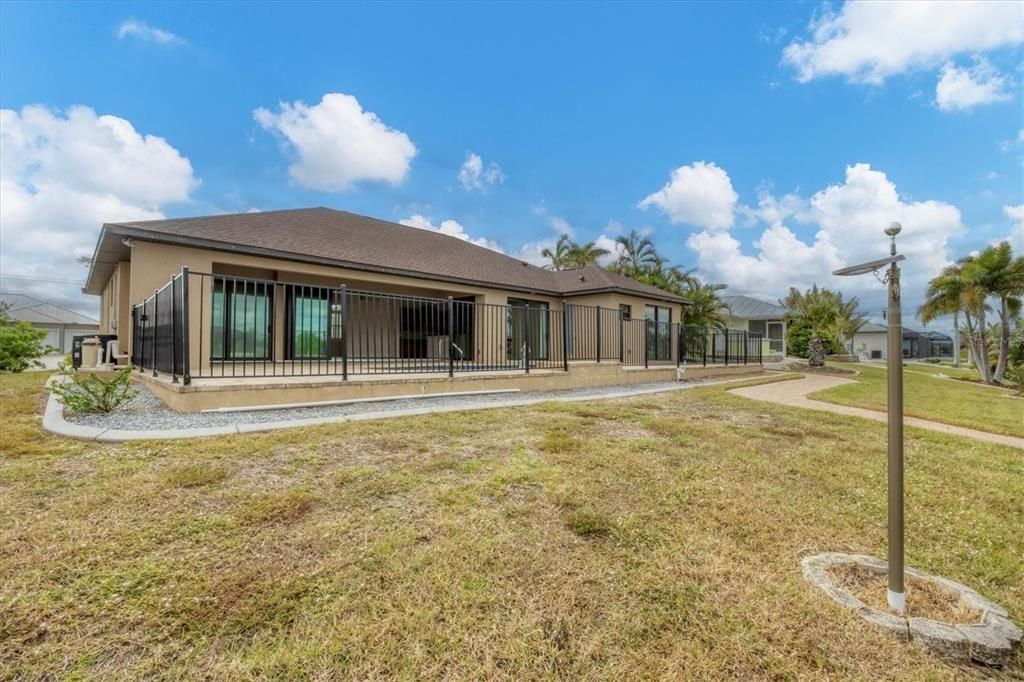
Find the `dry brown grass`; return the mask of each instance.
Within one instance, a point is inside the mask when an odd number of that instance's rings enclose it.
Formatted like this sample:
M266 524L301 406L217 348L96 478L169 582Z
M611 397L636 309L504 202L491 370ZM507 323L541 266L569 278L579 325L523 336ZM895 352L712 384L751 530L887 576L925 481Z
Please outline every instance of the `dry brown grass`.
M964 604L959 597L944 590L932 581L906 576L905 580L906 608L906 617L926 618L953 624L965 624L980 623L982 613ZM856 563L832 564L827 570L834 584L848 591L869 607L878 611L895 613L888 608L887 597L887 576L872 571Z
M954 679L967 674L889 636L841 609L802 579L800 557L820 550L885 554L884 427L871 422L750 402L715 387L628 400L537 406L346 424L192 441L103 445L49 437L37 427L41 376L0 377L0 520L0 679L289 679L797 679ZM907 446L908 564L968 584L1023 618L1024 461L1017 450L911 430Z

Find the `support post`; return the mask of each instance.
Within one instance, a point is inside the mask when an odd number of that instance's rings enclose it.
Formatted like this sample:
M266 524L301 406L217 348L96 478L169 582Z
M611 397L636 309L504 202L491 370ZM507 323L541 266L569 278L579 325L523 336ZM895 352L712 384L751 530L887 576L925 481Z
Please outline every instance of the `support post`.
M175 369L175 361L177 356L176 347L178 330L176 320L175 309L177 305L175 294L175 283L176 275L172 274L170 283L171 293L171 342L170 346L171 354L171 363L172 384L178 383L178 378Z
M348 326L349 322L348 305L348 289L347 285L342 285L341 288L341 345L342 367L342 377L343 381L348 381Z
M530 308L529 303L525 303L524 322L524 349L525 371L526 375L530 373L530 341L529 343L531 329L530 324Z
M645 319L644 327L645 331L644 337L644 365L645 369L649 367L649 357L648 350L650 338L650 333L651 321Z
M749 360L749 330L746 330L743 332L744 336L744 360L743 364L746 366Z
M706 367L707 365L707 331L705 328L702 332L702 365ZM713 344L713 337L712 342Z
M904 473L903 450L903 379L900 271L897 264L893 262L888 273L888 329L887 334L888 356L887 370L888 388L887 404L888 410L888 461L887 482L888 504L888 606L902 614L905 608L904 569ZM893 241L892 252L895 256L895 245Z
M189 270L188 266L183 266L181 271L182 287L182 327L181 331L182 341L183 384L188 386L191 382L190 363L190 331L189 319L190 315L189 296Z
M624 365L624 344L625 324L625 320L623 312L620 306L619 317L619 359L620 365Z
M599 304L595 309L596 321L596 361L600 364L601 358L601 308Z
M454 375L454 354L453 350L454 344L454 306L453 297L449 296L447 300L447 334L448 366L448 373L451 379Z
M158 345L157 341L158 319L158 296L159 290L154 290L153 301L153 327L152 372L152 376L157 377L157 355Z
M564 302L562 310L562 325L563 367L564 371L569 372L569 367L568 362L569 348L568 308L570 304Z

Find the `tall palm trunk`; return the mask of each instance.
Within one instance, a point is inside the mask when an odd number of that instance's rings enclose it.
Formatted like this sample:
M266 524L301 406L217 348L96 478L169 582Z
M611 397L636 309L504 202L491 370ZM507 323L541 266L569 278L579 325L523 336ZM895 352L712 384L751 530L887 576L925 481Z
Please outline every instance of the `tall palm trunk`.
M1007 297L1001 297L1000 320L1001 324L1000 335L1000 344L997 365L992 378L995 383L1002 383L1002 382L1008 359L1010 342L1010 317Z
M959 309L955 309L953 314L954 316L953 344L954 348L954 367L960 368L961 364L960 328L959 323Z
M978 311L977 330L976 337L977 341L976 362L984 383L992 383L992 372L988 357L987 329L985 311L983 307Z

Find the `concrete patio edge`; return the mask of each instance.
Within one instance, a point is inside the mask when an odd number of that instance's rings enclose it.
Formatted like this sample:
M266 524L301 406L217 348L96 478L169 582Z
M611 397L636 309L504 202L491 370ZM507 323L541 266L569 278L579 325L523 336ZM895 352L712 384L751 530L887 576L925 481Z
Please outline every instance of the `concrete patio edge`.
M220 426L183 429L138 430L110 429L80 425L69 422L64 418L63 407L51 391L43 415L42 428L51 434L83 440L106 442L125 442L139 440L169 440L264 432L281 429L326 424L441 413L526 406L546 402L576 402L613 399L691 389L706 386L742 382L770 375L766 373L761 376L750 376L688 384L651 389L627 389L613 393L563 397L515 399L478 405L463 405L415 408L396 410L385 410L348 415L258 423L239 423Z

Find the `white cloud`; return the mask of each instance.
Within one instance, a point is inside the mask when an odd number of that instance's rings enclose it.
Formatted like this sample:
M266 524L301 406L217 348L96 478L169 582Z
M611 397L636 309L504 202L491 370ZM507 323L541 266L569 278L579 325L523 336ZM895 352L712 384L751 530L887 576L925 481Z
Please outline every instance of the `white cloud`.
M439 225L435 225L429 218L419 214L414 214L408 218L400 220L399 224L437 232L469 242L500 253L505 252L497 242L484 238L471 238L460 223L450 219L442 221Z
M185 40L179 36L171 32L151 26L143 22L135 20L126 20L121 23L118 28L117 35L119 39L124 39L130 37L144 41L151 42L163 45L176 44L186 44Z
M294 104L281 101L279 114L262 107L254 111L254 118L264 129L276 132L285 138L287 147L299 157L288 169L292 179L301 186L317 190L340 191L350 188L356 182L381 181L396 185L405 179L417 149L406 133L388 127L374 113L365 111L355 97L341 93L326 93L319 104L309 106L298 100Z
M478 190L483 191L489 186L496 184L502 184L506 179L499 165L493 161L485 166L481 157L473 152L469 152L457 175L459 182L466 191Z
M0 109L0 241L4 245L0 257L0 270L9 275L15 274L64 279L84 278L87 270L74 262L77 255L91 256L102 222L163 218L163 205L188 201L190 192L199 184L188 159L161 137L139 134L128 120L108 115L98 116L90 107L74 106L63 115L41 106L26 106L20 111ZM82 310L83 298L74 287L41 285L35 292L48 299L56 298ZM11 279L11 285L27 291L27 287Z
M691 165L679 167L673 171L669 182L660 190L648 196L637 205L641 208L658 207L667 215L672 223L686 223L714 230L727 229L733 225L738 196L733 188L728 174L715 164L698 161Z
M881 84L890 76L914 70L935 68L957 54L982 52L1024 43L1024 5L1018 2L951 2L939 0L893 1L887 2L845 2L838 12L826 11L810 23L812 37L808 40L795 40L783 50L783 61L796 69L798 81L805 82L821 77L841 75L854 82Z
M804 218L818 227L812 241L802 240L780 221L770 224L754 244L754 255L744 253L740 242L728 232L706 230L690 236L686 244L697 253L699 267L708 280L727 283L733 290L780 296L791 286L805 288L813 284L864 292L877 298L880 294L875 279L868 277L838 280L830 273L838 267L881 257L888 253L882 228L892 220L901 221L904 229L898 239L899 251L908 257L903 266L907 305L919 301L926 281L949 262L949 239L963 230L959 209L949 204L935 201L904 201L885 174L864 163L847 167L845 182L822 189L807 200Z
M1006 90L1006 78L1002 76L984 60L979 60L975 66L968 68L960 68L950 63L946 64L941 71L941 75L936 87L936 104L942 111L966 111L980 105L1009 100L1012 96Z
M1003 214L1013 222L1012 229L1005 239L1010 242L1013 247L1016 254L1024 253L1024 203L1017 205L1008 205L1003 207Z

